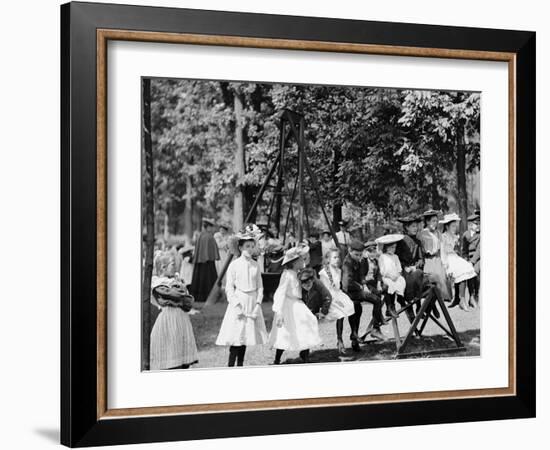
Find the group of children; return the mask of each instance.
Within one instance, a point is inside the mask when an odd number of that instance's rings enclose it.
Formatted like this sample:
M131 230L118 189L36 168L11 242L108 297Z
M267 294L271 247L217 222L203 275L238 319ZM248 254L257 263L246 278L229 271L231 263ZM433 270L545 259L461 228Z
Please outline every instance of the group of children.
M465 310L476 305L479 289L479 213L469 216L470 229L462 238L462 251L467 253L466 259L457 254L459 217L455 214L447 214L440 220L438 211L429 210L420 216L400 218L405 233L385 235L364 244L354 240L345 246L328 248L324 251L322 264L311 268L310 249L306 244L298 244L284 252L281 277L273 298L273 320L269 333L266 327L262 306L264 295L261 268L256 258L259 235L250 227L236 235L240 255L230 263L226 274L225 289L228 305L216 341L217 345L229 347L228 366L243 366L247 346L266 345L275 350L273 364L280 364L284 351L298 352L301 360L307 363L311 349L321 344L318 321L335 321L337 349L340 354L347 353L343 338L344 320L348 318L352 350L359 351L361 341L359 326L364 301L372 304L371 337L385 339L380 327L396 315L395 302L404 305L420 297L427 282L434 285L443 299ZM151 334L151 369L185 368L197 361L197 349L188 312L190 308L189 296L173 271L173 264L167 259L160 276L153 277L152 302L161 309ZM386 320L382 313L383 302L386 306ZM465 296L466 285L469 293L468 303ZM414 315L411 309L407 309L407 314ZM425 225L420 231L419 223Z

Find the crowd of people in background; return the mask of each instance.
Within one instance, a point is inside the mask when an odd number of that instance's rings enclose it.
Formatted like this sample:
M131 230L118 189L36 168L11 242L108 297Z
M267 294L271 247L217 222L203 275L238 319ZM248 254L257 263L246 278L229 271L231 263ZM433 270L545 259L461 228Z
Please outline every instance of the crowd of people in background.
M460 237L458 231L461 218L455 212L443 215L438 211L429 210L419 215L411 215L398 219L402 227L401 232L389 232L364 242L348 232L346 221L339 222L339 231L312 232L300 243L291 232L281 241L274 226L250 224L234 235L229 226L216 224L213 219L203 219L203 228L196 240L167 249L158 248L155 255L151 302L160 311L151 330L151 369L188 368L198 360L198 352L189 315L193 310L193 303L206 301L220 274L224 274L223 284L227 306L215 344L229 348L228 366L243 366L248 346L266 345L275 350L273 364L280 364L284 352L297 352L304 362L308 362L311 349L322 343L317 322L321 320L335 322L336 344L339 355L345 355L348 349L344 341L345 321L349 326L349 339L352 351L359 352L364 341L360 328L364 302L372 305L369 336L378 340L387 340L382 328L398 315L397 304L405 311L411 324L415 316L414 308L403 308L420 299L428 283L451 308L458 307L466 312L477 307L479 300L480 272L480 217L479 210L467 218L468 230ZM268 331L262 307L265 296L263 273L280 273L280 278L272 297L273 320ZM432 313L439 314L436 307Z

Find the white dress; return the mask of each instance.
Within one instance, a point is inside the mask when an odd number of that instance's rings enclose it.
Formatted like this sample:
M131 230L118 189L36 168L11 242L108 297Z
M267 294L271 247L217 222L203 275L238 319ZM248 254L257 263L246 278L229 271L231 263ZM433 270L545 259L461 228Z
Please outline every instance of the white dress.
M230 346L239 346L244 345L249 346L265 344L267 340L267 332L261 306L257 311L256 318L249 317L239 318L239 314L249 315L253 313L257 303L263 301L263 285L258 263L251 258L240 256L229 265L226 275L226 293L228 304L216 342L217 345Z
M446 232L442 234L441 258L447 273L452 279L455 284L473 278L477 276L473 264L457 255L454 249L459 238L459 235L452 235Z
M157 302L151 295L151 303L161 310L152 328L150 342L150 370L158 370L174 368L186 364L192 364L198 362L198 352L191 322L188 313L183 311L181 308L168 306L162 308ZM173 280L173 278L153 276L151 284L152 288L164 284L169 285Z
M275 314L272 327L269 338L269 342L272 347L276 349L295 351L300 351L309 349L320 344L321 340L319 333L317 318L309 309L301 299L301 286L296 273L286 268L282 273L279 285L274 295L273 310ZM281 327L277 327L276 321L278 317L282 317L283 323Z
M406 284L405 278L401 275L402 269L398 256L394 254L382 253L379 258L379 268L383 283L387 285L389 294L393 294L396 293L403 296ZM395 281L391 278L396 276L398 277Z
M325 317L326 320L336 320L354 315L354 304L347 294L344 293L341 289L341 269L328 266L324 268L320 271L319 276L321 281L329 291L332 297L332 301L328 313ZM332 283L330 279L327 269L331 271Z

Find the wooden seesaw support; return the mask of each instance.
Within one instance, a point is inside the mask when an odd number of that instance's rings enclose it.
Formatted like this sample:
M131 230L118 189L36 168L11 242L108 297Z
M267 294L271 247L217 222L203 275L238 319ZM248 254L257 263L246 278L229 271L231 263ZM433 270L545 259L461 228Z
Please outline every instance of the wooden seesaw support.
M425 289L420 298L416 299L400 309L396 311L396 317L391 318L396 347L396 352L395 357L399 358L464 351L466 350L461 341L444 301L441 297L439 290L432 284ZM411 352L405 352L414 333L421 337L427 323L430 319L450 337L456 345L455 347L441 348L430 350ZM414 310L414 305L421 303L420 309L411 324L404 338L402 340L398 327L397 318L408 309ZM434 315L434 311L438 304L445 320L447 327ZM373 321L372 319L367 328L367 332L360 338L364 341L373 330Z

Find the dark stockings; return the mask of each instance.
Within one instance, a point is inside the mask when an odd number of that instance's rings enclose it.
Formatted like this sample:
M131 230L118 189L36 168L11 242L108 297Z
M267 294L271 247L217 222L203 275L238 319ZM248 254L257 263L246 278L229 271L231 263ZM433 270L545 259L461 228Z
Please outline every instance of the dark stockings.
M336 324L337 341L342 341L343 329L344 320L342 317L341 319L337 319Z
M232 367L235 366L235 361L238 367L239 366L243 366L245 353L246 351L246 346L242 345L244 346L230 346L229 352L229 356L228 367Z

